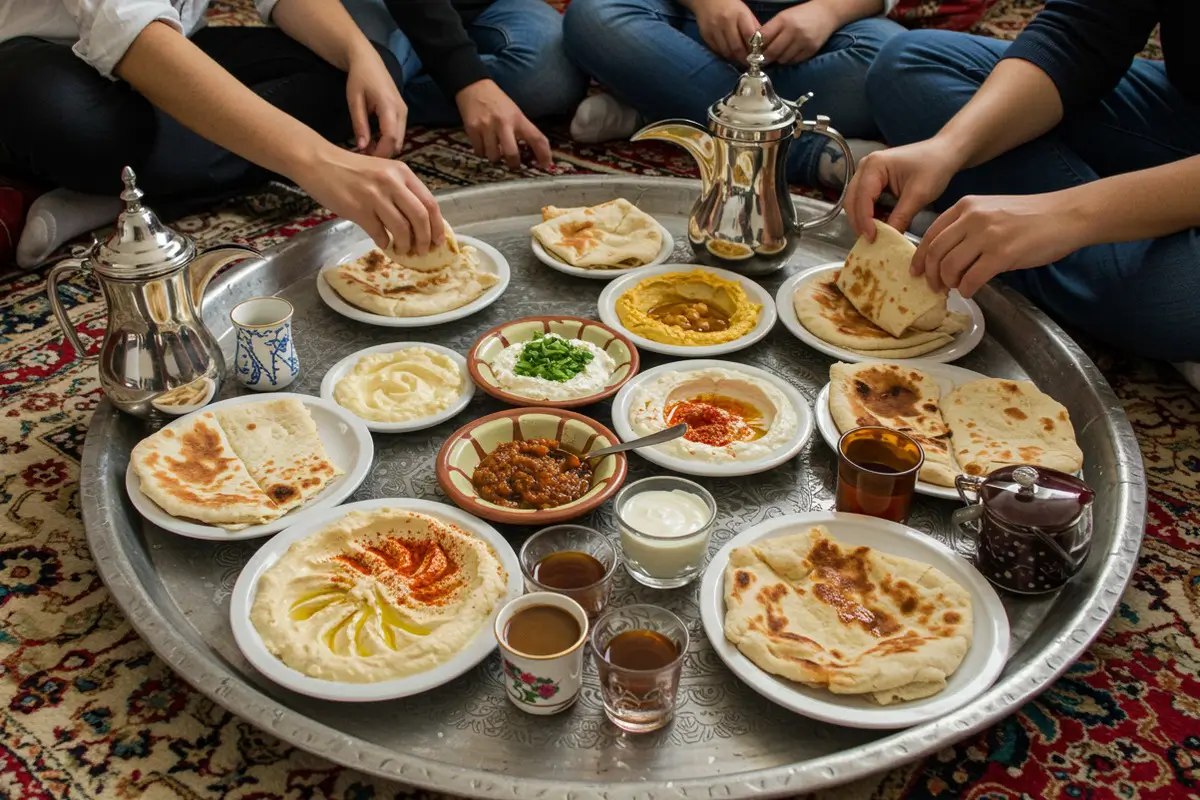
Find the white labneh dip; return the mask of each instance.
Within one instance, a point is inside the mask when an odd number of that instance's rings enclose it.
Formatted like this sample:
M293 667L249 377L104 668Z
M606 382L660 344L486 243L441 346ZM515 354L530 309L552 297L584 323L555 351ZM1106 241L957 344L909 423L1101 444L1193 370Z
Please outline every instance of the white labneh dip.
M633 576L650 585L673 586L688 582L702 567L707 553L711 515L709 507L703 498L689 491L677 490L648 490L633 495L619 507L618 516L623 551Z

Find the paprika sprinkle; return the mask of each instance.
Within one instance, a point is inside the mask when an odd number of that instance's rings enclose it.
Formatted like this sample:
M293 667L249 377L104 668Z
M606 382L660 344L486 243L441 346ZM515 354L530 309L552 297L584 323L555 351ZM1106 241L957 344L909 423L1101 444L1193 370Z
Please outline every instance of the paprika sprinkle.
M749 403L717 395L700 395L689 399L669 404L664 411L665 421L668 426L683 422L688 424L688 430L684 438L690 441L715 447L722 447L741 441L752 441L767 435L767 425L761 412Z

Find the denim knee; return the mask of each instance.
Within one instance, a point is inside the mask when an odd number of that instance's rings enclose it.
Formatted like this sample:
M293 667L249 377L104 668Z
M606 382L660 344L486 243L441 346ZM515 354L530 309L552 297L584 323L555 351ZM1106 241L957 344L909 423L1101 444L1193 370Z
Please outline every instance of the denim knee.
M500 73L508 76L502 87L526 115L532 117L571 114L587 92L588 79L567 56L564 41L562 16L547 7L548 14L533 14L526 17L519 36L512 36L501 26L494 26L494 36L505 44L491 54L507 65ZM485 21L479 20L476 25L489 27Z
M563 31L566 53L585 72L593 76L603 72L603 62L614 55L618 57L627 49L623 34L627 29L622 23L624 18L631 14L650 13L650 8L638 0L573 0L568 6L563 18Z
M867 71L865 89L867 102L877 125L886 134L899 129L908 130L918 127L925 132L911 140L916 141L933 136L953 114L943 116L929 113L942 104L945 85L925 67L946 64L953 61L955 39L966 34L937 30L912 30L893 37L884 43ZM889 141L890 144L906 144L910 141ZM924 124L913 125L918 119Z

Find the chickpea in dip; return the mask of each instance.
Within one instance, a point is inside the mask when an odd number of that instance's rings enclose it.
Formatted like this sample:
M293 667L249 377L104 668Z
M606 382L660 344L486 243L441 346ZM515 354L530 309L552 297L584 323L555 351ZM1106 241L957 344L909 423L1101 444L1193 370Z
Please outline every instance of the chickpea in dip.
M719 368L684 372L670 372L636 389L630 408L630 425L638 436L645 436L683 422L689 426L684 437L655 447L663 454L690 460L748 462L767 457L791 440L799 424L796 412L787 398L777 387L753 375Z
M555 508L580 499L591 489L593 474L590 463L568 453L566 458L553 454L561 445L556 439L535 439L504 442L484 458L475 469L471 478L472 484L482 499L503 507L517 509L546 509Z
M367 683L396 679L427 671L451 659L475 637L506 590L508 577L500 560L487 543L439 519L403 509L385 508L367 512L357 511L294 544L259 580L249 618L269 651L290 667L312 677L348 683Z
M604 390L617 366L613 358L597 345L581 339L567 339L552 333L537 335L529 341L514 343L504 348L489 365L498 386L507 392L534 400L571 400L599 393Z
M424 347L413 347L391 352L370 354L362 357L334 387L334 398L337 403L363 419L384 423L408 422L432 416L448 408L462 393L465 381L459 365L446 354Z

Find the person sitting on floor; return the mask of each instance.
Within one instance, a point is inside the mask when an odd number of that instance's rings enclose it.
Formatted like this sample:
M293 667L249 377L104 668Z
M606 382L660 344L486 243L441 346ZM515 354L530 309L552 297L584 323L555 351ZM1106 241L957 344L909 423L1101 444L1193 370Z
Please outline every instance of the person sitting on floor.
M337 0L256 0L261 15L279 27L202 27L207 3L199 0L5 0L0 13L0 175L59 187L35 200L18 247L18 263L29 267L41 262L67 239L113 220L119 211L120 173L125 164L134 167L140 185L166 219L181 215L261 184L273 173L289 177L322 205L362 226L379 245L387 245L389 230L398 244L422 251L443 238L443 223L434 197L405 164L392 160L402 136L405 106L395 82L402 70L389 51L377 52ZM363 145L370 131L369 114L378 121L379 141L354 153L337 145L357 132Z
M749 38L760 29L765 40L766 71L780 96L794 100L811 90L815 97L804 106L805 116L828 115L834 128L848 138L856 158L881 145L861 140L879 137L866 104L864 86L867 69L883 44L904 29L881 16L896 3L890 0L573 0L566 11L564 30L568 55L612 94L594 94L581 104L570 126L572 138L590 143L629 137L643 124L664 118L685 118L705 124L708 106L732 91L745 67ZM788 179L796 184L842 186L846 176L841 151L825 137L804 136L789 149Z
M409 122L426 126L463 126L476 153L495 163L502 158L511 169L520 167L519 141L528 144L543 167L552 165L549 141L528 118L571 114L585 94L588 81L564 53L561 15L543 0L342 0L352 17L372 41L387 46L400 62L404 72L403 96L409 108Z
M867 75L867 99L887 143L902 146L868 155L851 183L846 206L855 229L873 239L873 203L887 189L899 198L888 222L904 231L917 211L932 203L941 213L928 229L913 261L913 274L924 274L931 286L956 288L968 297L996 276L1062 321L1132 354L1178 362L1200 360L1200 52L1188 40L1200 27L1200 6L1192 0L1048 0L1044 9L1012 43L944 31L913 31L887 43ZM1160 25L1164 62L1136 58L1155 26Z

